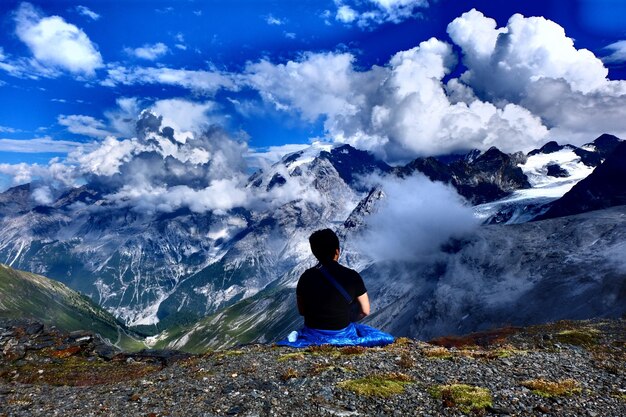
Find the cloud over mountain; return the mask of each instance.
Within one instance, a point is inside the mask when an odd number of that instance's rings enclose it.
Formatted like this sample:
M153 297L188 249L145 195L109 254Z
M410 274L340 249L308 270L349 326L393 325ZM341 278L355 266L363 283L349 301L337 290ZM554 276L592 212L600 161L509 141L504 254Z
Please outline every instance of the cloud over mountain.
M375 180L385 195L376 211L366 219L367 228L359 240L359 250L377 261L387 261L391 260L412 261L436 253L445 242L452 237L460 237L474 230L479 225L471 210L453 188L440 182L433 182L420 174L403 179L391 177Z

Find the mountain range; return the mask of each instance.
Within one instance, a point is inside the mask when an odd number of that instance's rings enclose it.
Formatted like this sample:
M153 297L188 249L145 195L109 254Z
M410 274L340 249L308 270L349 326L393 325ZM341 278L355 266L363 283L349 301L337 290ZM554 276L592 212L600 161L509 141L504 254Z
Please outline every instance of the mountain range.
M507 154L495 148L458 155L421 158L393 167L371 154L348 145L332 146L318 143L282 158L277 164L251 175L244 187L259 197L259 203L227 210L195 211L185 207L169 211L138 211L132 207L111 203L111 186L95 180L63 192L47 205L32 197L37 183L16 186L0 194L0 260L9 266L54 278L89 297L125 324L150 335L149 344L190 350L242 342L273 340L301 323L293 308L293 288L301 272L314 264L306 239L313 230L332 226L342 238L342 262L362 272L377 311L368 322L403 336L426 337L479 330L493 325L534 323L544 320L620 315L626 311L625 266L620 260L626 255L624 212L624 197L625 142L608 134L580 147L550 143L532 152ZM377 215L391 198L384 184L413 178L445 185L432 190L453 195L485 225L444 232L443 241L416 253L413 259L372 259L361 245Z

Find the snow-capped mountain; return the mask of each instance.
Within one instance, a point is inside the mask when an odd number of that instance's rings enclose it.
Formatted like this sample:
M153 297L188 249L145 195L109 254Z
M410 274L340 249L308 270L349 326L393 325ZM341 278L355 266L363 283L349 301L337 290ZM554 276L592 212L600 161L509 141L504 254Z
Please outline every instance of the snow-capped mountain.
M617 137L605 134L593 141L579 148L572 145L561 146L553 141L548 143L541 148L530 152L521 160L518 166L528 180L530 187L515 190L507 196L501 199L474 206L475 214L486 223L522 223L539 216L546 211L550 203L562 197L580 181L590 175L616 148L622 141Z
M376 272L375 262L364 256L355 236L367 229L369 218L386 197L380 178L409 178L421 173L433 180L450 184L481 215L494 221L523 221L545 210L544 204L560 197L604 159L617 139L602 137L582 148L550 144L534 153L508 155L495 148L446 161L442 158L420 158L404 166L391 167L370 154L347 145L338 146L316 143L304 150L288 155L268 169L253 175L245 182L246 206L225 209L197 210L187 207L139 210L143 205L124 205L134 195L120 192L120 184L93 179L82 186L64 192L46 204L33 197L38 184L15 187L0 195L0 260L12 266L54 278L84 293L129 325L156 325L159 330L182 323L189 323L205 316L220 317L242 309L258 300L274 305L265 298L268 291L280 300L287 300L300 273L314 263L308 248L307 237L314 230L325 227L336 228L345 242L343 260L354 269ZM153 116L145 115L143 132L131 145L137 148L134 152L152 163L156 153L168 151L165 162L173 173L179 167L169 154L182 153L164 128L160 130ZM264 313L264 319L255 318L255 323L271 320L292 325L299 318L281 314L291 307L279 303ZM402 284L377 291L381 301L399 299L408 289ZM119 183L132 170L125 173L123 164L121 173L112 178ZM179 158L198 158L197 153L187 152ZM241 327L240 318L233 317L232 321ZM202 175L192 180L202 184ZM174 189L183 180L175 178Z

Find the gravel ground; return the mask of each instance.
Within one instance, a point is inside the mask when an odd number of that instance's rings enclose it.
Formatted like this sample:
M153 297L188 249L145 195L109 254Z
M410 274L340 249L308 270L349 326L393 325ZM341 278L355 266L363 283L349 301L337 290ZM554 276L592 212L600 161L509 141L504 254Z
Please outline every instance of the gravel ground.
M193 356L170 352L119 353L106 348L97 338L84 333L67 335L54 329L34 328L32 324L0 324L0 416L362 416L417 415L422 416L500 415L523 416L626 416L626 319L597 321L569 322L471 335L463 338L444 338L428 343L404 339L384 348L322 348L301 350L265 345L251 345ZM487 389L492 405L464 406L459 399L447 394L435 395L436 388L452 384L463 384ZM568 393L543 397L526 386L529 380L556 382L569 380L574 388ZM362 378L379 381L378 392L358 392L359 387L376 388L376 383L364 383Z

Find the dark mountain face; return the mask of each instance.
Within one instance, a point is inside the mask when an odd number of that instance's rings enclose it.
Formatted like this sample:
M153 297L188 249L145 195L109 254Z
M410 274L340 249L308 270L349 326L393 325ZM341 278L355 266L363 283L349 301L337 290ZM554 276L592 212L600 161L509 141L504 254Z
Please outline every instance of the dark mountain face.
M322 151L318 158L329 161L333 166L341 178L350 186L355 188L359 191L364 191L368 188L364 189L360 182L360 178L374 173L384 174L390 172L392 168L384 162L379 160L370 153L365 151L359 150L349 145L344 145L333 149L330 152Z
M540 148L529 152L527 156L530 156L538 154L547 154L551 153L556 152L564 148L564 147L560 145L555 141L550 141Z
M469 158L457 159L448 165L433 157L416 159L405 166L396 169L396 174L401 177L407 177L417 171L422 173L432 180L450 184L456 188L457 192L473 204L480 204L500 199L508 195L513 191L518 189L531 188L527 177L517 165L523 157L519 155L508 155L493 147L478 156L473 155Z
M17 213L30 210L34 205L31 195L31 184L25 184L11 188L0 194L0 218L6 215L13 215Z
M621 140L615 136L608 134L603 134L591 143L584 146L589 146L595 148L595 151L599 154L602 159L607 158L616 148L620 144Z
M620 142L604 162L593 171L589 176L578 183L562 197L551 204L549 210L544 214L536 218L536 220L566 216L621 205L626 205L626 142Z

